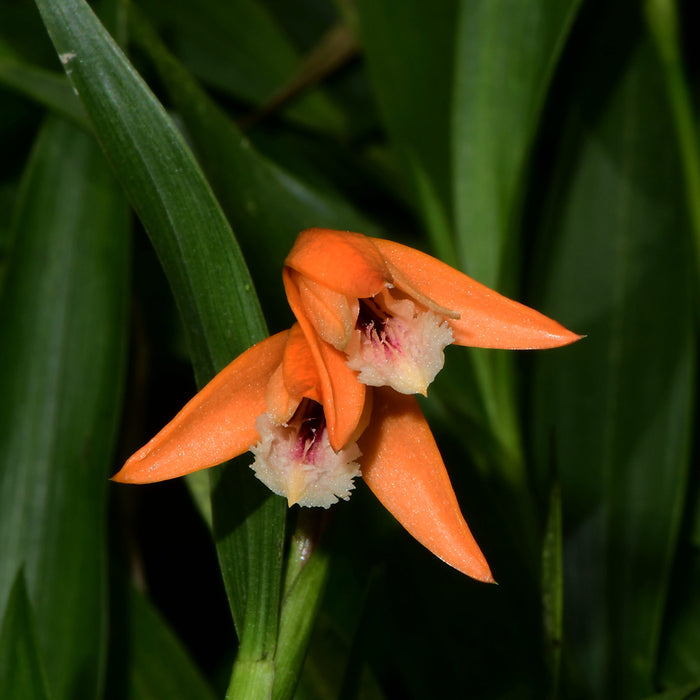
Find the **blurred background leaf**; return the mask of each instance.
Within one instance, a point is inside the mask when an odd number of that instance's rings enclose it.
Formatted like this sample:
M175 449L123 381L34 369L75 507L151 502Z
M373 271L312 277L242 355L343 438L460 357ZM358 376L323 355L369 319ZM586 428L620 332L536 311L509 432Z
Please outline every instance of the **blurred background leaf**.
M106 583L107 483L120 414L126 337L129 234L126 203L93 139L67 123L51 119L41 131L27 168L14 221L14 242L0 301L0 384L4 389L0 410L0 551L0 607L3 611L19 568L25 570L29 595L36 617L39 643L52 698L97 697L101 693L106 652Z
M26 698L26 700L45 700L49 698L44 670L38 645L38 637L31 604L28 597L23 573L20 569L9 596L4 618L0 627L0 696L10 698Z
M554 314L567 311L574 327L590 336L566 353L536 357L531 428L540 464L546 464L552 443L554 461L560 473L565 520L565 606L570 642L593 697L643 697L653 693L661 632L687 486L689 468L696 345L693 331L691 234L683 196L682 172L677 149L668 145L672 128L659 65L637 16L611 9L585 18L597 27L596 39L582 48L582 76L563 102L568 105L556 165L558 186L546 198L539 252L547 259L546 274L538 277L536 285ZM628 28L624 45L619 39L622 25ZM634 18L636 32L628 30Z
M126 617L117 622L117 626L124 626L125 639L117 641L116 635L111 636L114 646L120 653L119 658L112 660L116 665L112 672L106 694L108 698L131 700L147 700L151 698L177 698L181 700L214 700L217 696L193 663L188 652L144 594L130 586L126 593L124 603Z

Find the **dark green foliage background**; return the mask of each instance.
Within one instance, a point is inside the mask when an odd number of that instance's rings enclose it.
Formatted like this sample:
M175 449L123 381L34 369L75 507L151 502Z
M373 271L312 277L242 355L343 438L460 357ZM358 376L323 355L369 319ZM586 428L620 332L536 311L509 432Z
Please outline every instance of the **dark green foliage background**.
M3 699L292 698L311 700L366 698L585 698L682 700L700 695L700 536L695 428L700 189L692 3L579 0L356 0L148 0L143 2L63 0L0 0L0 521L0 695ZM246 347L291 323L281 284L281 264L298 231L311 226L356 230L417 246L588 336L572 347L532 354L448 348L446 366L423 403L463 508L500 585L480 585L450 569L409 538L363 486L327 514L291 510L255 482L246 459L172 483L130 488L108 482L125 458L158 430L199 387Z

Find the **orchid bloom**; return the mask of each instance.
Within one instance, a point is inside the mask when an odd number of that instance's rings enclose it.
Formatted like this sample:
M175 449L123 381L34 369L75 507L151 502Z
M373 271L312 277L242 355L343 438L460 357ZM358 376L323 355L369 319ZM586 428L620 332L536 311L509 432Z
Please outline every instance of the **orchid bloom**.
M300 233L285 262L284 281L289 303L318 359L329 352L327 346L345 354L347 366L358 373L359 382L372 386L388 386L403 394L424 393L444 364L444 348L451 343L464 346L511 349L544 349L568 344L581 338L556 322L534 310L499 294L433 257L401 244L356 233L314 228Z
M346 365L344 354L330 346L314 351L297 323L290 331L279 333L250 348L220 372L157 435L131 457L112 479L126 483L157 482L214 466L251 450L256 458L251 468L270 489L299 505L328 507L339 498L347 499L353 487L353 479L360 474L377 497L410 534L441 559L463 573L482 581L493 582L490 570L463 517L436 443L415 399L386 388L368 390Z

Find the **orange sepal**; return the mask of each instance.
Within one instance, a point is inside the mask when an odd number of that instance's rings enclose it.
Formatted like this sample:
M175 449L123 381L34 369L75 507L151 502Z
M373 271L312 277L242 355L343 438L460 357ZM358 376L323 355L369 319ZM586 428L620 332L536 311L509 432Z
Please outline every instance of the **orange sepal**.
M574 342L582 337L568 330L555 321L528 307L501 295L433 257L412 248L390 241L379 239L371 239L387 262L389 267L398 270L394 284L408 293L417 290L438 305L459 313L459 319L447 318L453 331L455 344L475 347L513 349L542 349L561 346Z
M237 358L212 379L202 390L193 397L168 425L128 460L112 480L127 483L149 483L173 478L222 463L245 452L260 439L254 422L266 409L265 393L268 382L276 367L281 363L288 334L286 330L256 344Z
M300 233L292 249L286 259L285 264L307 278L322 284L344 296L363 298L372 297L386 287L387 273L382 257L370 238L358 233L312 228Z
M304 314L297 285L298 273L286 268L283 272L283 279L288 302L301 327L320 381L320 392L328 429L329 439L332 448L337 451L343 448L354 434L362 416L365 404L365 385L358 382L356 373L347 366L345 354L319 338Z
M374 409L372 419L358 443L362 453L362 477L380 501L412 536L438 557L461 572L483 582L494 582L491 571L469 528L462 515L442 459L429 427L414 397L396 393L386 387L374 391Z

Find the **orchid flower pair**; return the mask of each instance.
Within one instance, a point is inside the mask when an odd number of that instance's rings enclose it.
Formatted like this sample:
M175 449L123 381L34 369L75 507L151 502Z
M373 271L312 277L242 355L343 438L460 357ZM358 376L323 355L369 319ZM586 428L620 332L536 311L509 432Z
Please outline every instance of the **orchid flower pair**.
M477 580L493 581L489 567L462 515L436 443L413 394L424 393L444 363L444 348L450 344L489 348L538 349L567 345L580 337L540 313L496 293L436 259L404 245L349 232L310 229L301 233L287 258L283 275L288 300L297 321L290 330L271 336L240 355L195 396L166 427L128 460L113 480L130 483L147 483L173 478L222 463L250 450L256 458L251 466L260 480L292 505L328 507L339 498L347 500L359 475L409 533L446 563Z

